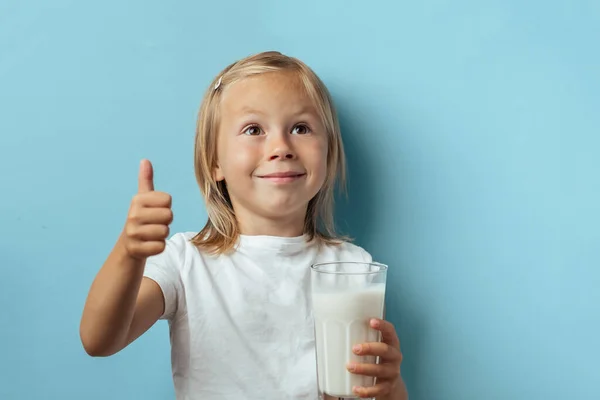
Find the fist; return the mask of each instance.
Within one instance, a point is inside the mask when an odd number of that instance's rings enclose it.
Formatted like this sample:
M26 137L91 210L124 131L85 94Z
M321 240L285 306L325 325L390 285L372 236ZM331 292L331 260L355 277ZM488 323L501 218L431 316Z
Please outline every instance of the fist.
M173 219L171 207L172 200L169 194L162 192L154 191L152 164L147 160L141 161L138 181L138 191L132 200L128 214L122 237L124 242L124 246L129 256L138 259L143 259L161 253L165 248L167 238L169 234L169 226Z

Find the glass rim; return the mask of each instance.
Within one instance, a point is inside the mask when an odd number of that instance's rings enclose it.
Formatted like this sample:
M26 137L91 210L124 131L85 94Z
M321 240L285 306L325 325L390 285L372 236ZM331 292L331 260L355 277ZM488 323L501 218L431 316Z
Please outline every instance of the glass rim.
M381 263L377 262L355 261L329 261L327 262L322 262L316 263L311 265L311 270L316 272L325 274L342 275L368 275L379 274L388 271L388 265ZM356 272L334 271L327 271L319 269L319 267L329 265L333 265L335 264L359 264L363 265L376 266L380 268L380 269L376 271Z

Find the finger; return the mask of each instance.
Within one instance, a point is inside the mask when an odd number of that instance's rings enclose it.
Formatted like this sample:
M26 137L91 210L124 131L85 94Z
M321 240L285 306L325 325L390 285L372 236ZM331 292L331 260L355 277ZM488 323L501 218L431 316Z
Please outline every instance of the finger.
M390 345L399 349L400 345L399 339L395 328L393 324L388 321L382 319L378 319L374 318L370 322L371 327L378 330L382 333L382 341Z
M149 192L154 190L153 177L153 168L151 162L145 159L141 161L138 179L138 193L142 193Z
M166 246L166 241L162 240L156 241L139 241L134 243L129 249L130 252L137 255L141 257L146 257L162 253Z
M167 193L155 191L139 193L133 197L138 206L155 208L158 207L166 208L170 208L172 204L172 197Z
M397 362L402 360L402 355L400 351L396 348L391 346L386 343L380 342L372 342L370 343L365 343L358 345L354 346L352 350L355 354L359 355L364 356L370 355L379 357L386 362Z
M151 225L153 224L168 225L172 222L173 218L173 214L171 208L132 208L128 217L129 222L133 225Z
M388 379L396 378L400 375L400 371L398 365L392 364L378 364L356 363L349 363L347 367L348 371L354 374L367 376Z
M371 387L354 387L353 390L355 394L362 398L373 398L382 396L386 395L390 393L392 388L392 385L390 381L382 381Z
M156 224L151 225L143 225L132 228L132 232L129 232L129 236L141 241L161 241L167 238L169 234L169 230L168 226L164 225Z

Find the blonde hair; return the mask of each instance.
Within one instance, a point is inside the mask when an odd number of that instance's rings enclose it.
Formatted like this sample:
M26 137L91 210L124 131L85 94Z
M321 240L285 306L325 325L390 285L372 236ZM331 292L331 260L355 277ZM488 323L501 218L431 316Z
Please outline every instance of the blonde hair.
M217 138L219 127L219 106L223 88L245 78L261 74L276 72L293 72L300 80L319 113L328 136L327 175L323 186L314 198L309 201L304 227L304 232L310 241L315 239L322 243L338 244L347 238L336 235L333 214L335 183L339 184L341 189L345 190L346 164L338 118L329 91L321 80L308 66L298 59L286 56L278 52L264 52L240 60L226 67L214 80L206 91L199 111L196 131L194 165L198 185L206 203L208 218L205 227L191 240L195 245L208 252L220 254L231 250L236 244L240 233L225 181L215 181L214 172L217 165Z

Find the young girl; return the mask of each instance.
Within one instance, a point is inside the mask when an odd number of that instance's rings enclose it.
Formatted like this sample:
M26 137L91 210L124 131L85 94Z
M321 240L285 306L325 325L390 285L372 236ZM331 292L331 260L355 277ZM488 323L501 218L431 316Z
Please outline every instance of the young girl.
M152 165L146 160L141 162L137 194L133 198L123 232L91 286L79 329L83 346L91 356L107 356L117 353L151 327L159 319L169 320L173 377L177 399L317 399L317 391L314 335L309 295L310 265L324 261L371 261L371 256L361 248L345 241L335 235L332 215L334 184L344 179L345 160L337 117L326 87L310 68L300 61L272 51L245 58L225 68L207 90L199 114L195 145L195 174L210 218L199 233L178 233L167 239L172 216L170 195L154 190ZM408 397L400 375L401 351L393 325L383 320L371 320L371 327L382 332L382 343L366 343L354 349L356 354L380 356L380 364L347 365L352 373L378 377L375 387L355 388L357 396L404 400Z

